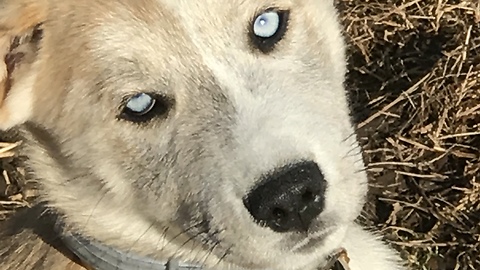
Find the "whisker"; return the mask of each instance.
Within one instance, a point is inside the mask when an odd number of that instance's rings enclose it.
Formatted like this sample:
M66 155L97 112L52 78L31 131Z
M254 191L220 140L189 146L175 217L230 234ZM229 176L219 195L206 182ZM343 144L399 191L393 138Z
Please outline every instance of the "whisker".
M212 248L209 251L205 257L205 259L203 259L203 263L201 264L204 268L205 267L205 263L206 265L208 259L213 252L216 247L219 246L220 242L216 241Z
M366 167L363 168L355 171L354 173L360 173L367 172L368 168Z
M356 130L354 131L348 135L348 136L343 139L342 140L343 144L344 143L346 142L354 136L356 136L357 132L356 134Z
M86 221L84 225L84 228L85 230L90 221L93 216L94 213L97 208L100 204L102 200L106 197L106 193L104 193L100 198L95 205L95 206L92 210Z
M61 183L62 186L67 186L65 185L81 178L87 177L88 176L92 174L90 173L84 173L68 179Z
M159 237L156 244L155 249L155 250L159 250L159 245L161 240L166 239L166 237L167 233L170 228L170 227L167 226L167 228L166 226L162 233L162 237Z
M223 255L219 258L217 262L214 266L213 268L214 268L220 264L226 257L227 256L229 255L233 246L233 244L228 248L226 249Z
M192 225L176 235L171 239L170 238L168 242L171 243L177 238L187 233L193 229L204 224L205 221L201 221L197 223Z
M362 150L361 146L357 145L356 146L352 148L348 151L347 152L343 158L344 159L352 157L357 155L361 155L362 151ZM355 152L356 151L358 152Z
M187 244L203 233L205 233L205 231L201 231L195 234L190 237L179 246L175 252L174 251L173 257L175 257L180 250Z
M156 223L154 222L152 222L144 232L138 237L127 251L127 254L130 253L133 248L140 240L140 239L144 237L147 233Z

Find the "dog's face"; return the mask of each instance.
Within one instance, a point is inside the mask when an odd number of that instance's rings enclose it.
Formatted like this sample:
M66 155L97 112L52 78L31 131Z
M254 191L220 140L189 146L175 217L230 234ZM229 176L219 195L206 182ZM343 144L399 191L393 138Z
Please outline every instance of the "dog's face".
M129 0L73 1L45 1L45 19L42 23L43 37L37 42L40 49L31 56L35 61L9 73L14 79L4 105L3 127L8 127L23 121L32 141L30 152L33 167L45 186L45 199L60 210L77 229L106 243L162 259L172 256L225 269L312 269L343 240L345 229L360 212L366 187L366 180L351 123L343 81L345 71L344 48L333 4L330 0L228 1ZM15 118L4 111L8 106L18 108Z

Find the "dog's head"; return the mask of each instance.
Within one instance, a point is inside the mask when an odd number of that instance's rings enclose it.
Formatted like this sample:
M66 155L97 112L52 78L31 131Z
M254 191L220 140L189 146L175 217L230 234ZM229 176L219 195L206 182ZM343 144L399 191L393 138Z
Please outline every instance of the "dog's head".
M360 212L366 187L366 177L351 121L343 82L345 70L344 45L332 0L239 1L209 1L148 0L36 1L14 0L0 8L0 38L8 68L3 72L5 97L0 112L0 124L5 129L22 124L29 135L31 164L44 185L45 199L63 214L76 229L105 243L158 258L175 257L225 269L232 267L248 269L312 269L343 240L345 230ZM14 36L26 37L15 45ZM25 50L20 58L11 57Z

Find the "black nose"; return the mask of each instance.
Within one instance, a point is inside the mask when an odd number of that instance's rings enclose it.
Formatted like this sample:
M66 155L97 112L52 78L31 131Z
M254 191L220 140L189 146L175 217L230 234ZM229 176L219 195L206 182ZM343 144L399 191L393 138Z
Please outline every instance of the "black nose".
M250 213L259 224L266 226L277 232L307 231L312 221L323 211L326 182L318 166L315 162L308 161L284 167L265 176L261 184L252 190L243 200L246 207Z

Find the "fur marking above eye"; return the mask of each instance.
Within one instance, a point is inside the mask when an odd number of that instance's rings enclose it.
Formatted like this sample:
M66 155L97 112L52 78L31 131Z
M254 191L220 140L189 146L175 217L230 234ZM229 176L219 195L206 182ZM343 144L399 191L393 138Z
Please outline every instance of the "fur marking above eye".
M270 11L261 14L256 18L253 27L254 34L259 37L264 38L269 38L275 35L279 29L280 25L280 17L277 11Z
M126 109L130 111L132 113L134 113L138 115L143 115L149 112L154 107L155 103L155 99L149 95L144 93L140 93L135 95L129 99L126 105Z

